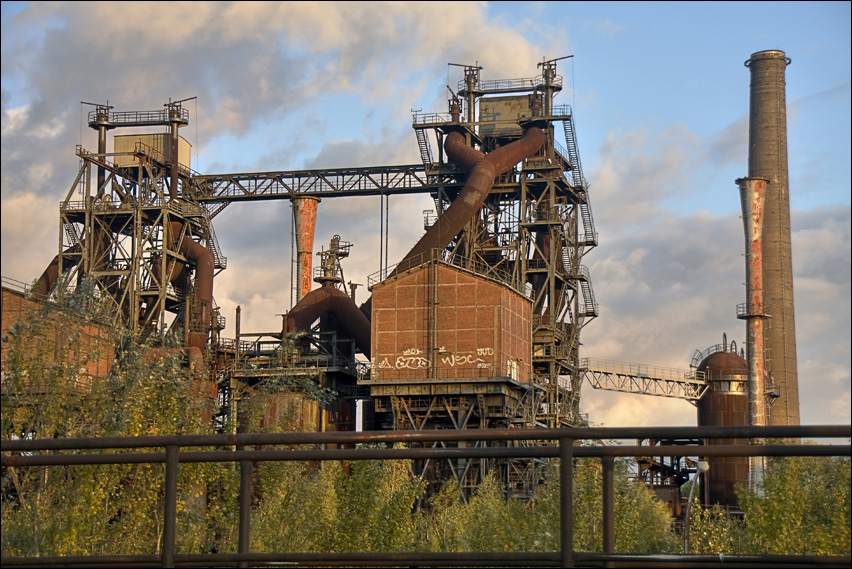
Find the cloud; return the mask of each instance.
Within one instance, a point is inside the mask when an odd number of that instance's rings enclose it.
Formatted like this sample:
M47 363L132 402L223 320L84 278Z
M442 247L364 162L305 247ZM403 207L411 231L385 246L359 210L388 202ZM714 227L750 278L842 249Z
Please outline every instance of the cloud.
M682 124L676 123L657 131L642 131L636 130L625 133L614 131L608 133L602 146L597 153L596 167L590 170L589 178L592 182L592 203L601 231L620 232L632 229L643 224L659 210L661 202L667 198L689 196L695 187L696 172L704 153L701 139Z
M626 30L626 27L606 19L595 24L594 27L598 34L610 38Z
M0 216L4 237L0 240L2 275L14 278L22 282L30 283L40 276L49 263L58 252L57 244L58 216L57 200L39 196L33 193L18 193L7 196L3 195Z

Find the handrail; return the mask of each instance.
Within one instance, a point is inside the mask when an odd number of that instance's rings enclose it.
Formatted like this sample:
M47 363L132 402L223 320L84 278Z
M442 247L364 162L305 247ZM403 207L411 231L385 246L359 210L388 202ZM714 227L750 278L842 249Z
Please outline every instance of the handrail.
M40 557L3 557L2 567L110 564L169 567L179 563L201 566L254 563L299 563L355 566L389 564L443 567L448 566L496 565L572 567L577 563L607 563L621 561L665 567L701 567L724 563L798 567L825 565L849 566L851 556L777 555L639 555L614 553L615 478L611 475L615 457L660 456L684 456L684 445L630 446L599 444L603 440L750 438L758 439L851 438L851 425L763 427L683 427L435 430L431 431L308 432L47 439L0 441L3 467L99 464L166 464L162 554ZM436 553L412 552L376 553L251 553L249 547L249 517L253 494L253 463L261 461L437 459L442 458L557 458L560 465L560 551L549 553ZM239 552L235 554L177 554L175 540L179 463L240 462ZM604 553L586 553L573 550L573 461L574 457L599 457L603 465ZM852 445L805 445L779 444L775 445L717 445L695 446L695 456L851 456ZM540 445L510 446L418 447L326 449L324 444L458 442L464 441L540 441ZM308 445L314 448L243 450L254 445ZM156 452L101 453L106 449L140 449L161 448ZM218 450L181 450L187 447L224 447ZM53 454L56 450L82 450L91 452ZM577 447L579 441L592 442Z

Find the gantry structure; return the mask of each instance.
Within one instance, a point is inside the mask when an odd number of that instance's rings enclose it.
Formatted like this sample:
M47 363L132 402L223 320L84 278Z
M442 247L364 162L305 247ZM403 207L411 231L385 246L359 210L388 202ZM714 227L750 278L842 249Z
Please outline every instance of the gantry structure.
M88 115L88 126L98 132L98 147L95 153L78 145L76 151L81 167L60 206L59 254L36 287L46 296L59 274L66 273L70 287L84 277L92 279L97 294L130 329L146 331L157 330L207 338L218 326L211 298L200 298L192 277L198 271L197 246L210 253L212 261L206 268L217 273L226 268L227 260L221 253L209 216L203 205L187 197L186 189L193 174L189 166L189 145L177 132L189 123L189 114L182 101L170 102L160 111L115 112L110 105L98 105ZM140 136L115 137L115 152L107 152L107 133L113 129L161 127L166 133Z
M94 279L98 296L105 298L130 328L183 336L183 345L199 349L213 369L210 377L218 383L222 407L234 409L234 393L276 375L309 376L344 399L372 401L377 424L391 428L560 427L581 424L580 394L584 371L579 360L580 333L599 312L583 257L598 243L589 200L589 186L582 172L572 108L553 103L563 84L554 60L540 62L537 77L505 80L482 80L480 65L463 65L463 79L449 96L447 113L414 113L412 124L422 161L411 165L202 175L190 169L188 145L178 134L190 121L185 101L169 102L159 111L116 112L108 105L96 105L88 125L99 133L96 153L78 146L79 172L60 208L60 249L45 287L61 272ZM523 299L529 314L529 355L472 382L469 377L428 376L416 386L376 382L375 369L355 360L356 344L335 329L334 318L321 317L317 324L294 339L284 330L259 333L240 331L238 315L236 340L230 341L218 337L225 324L212 298L212 278L226 266L211 221L232 202L358 196L430 195L436 208L426 227L439 221L463 191L470 172L444 155L450 136L463 137L464 144L484 156L519 141L530 128L543 132L543 143L499 175L488 188L484 201L448 243L441 243L423 260L427 272L452 271L496 284ZM340 261L348 255L349 244L336 238L317 270L316 283L345 290ZM530 495L539 477L535 465L508 465L506 481ZM163 135L115 137L115 151L107 152L107 132L128 127L161 127ZM449 465L456 477L474 487L489 468ZM333 428L353 428L351 405L327 422ZM398 274L388 266L370 280L375 288Z

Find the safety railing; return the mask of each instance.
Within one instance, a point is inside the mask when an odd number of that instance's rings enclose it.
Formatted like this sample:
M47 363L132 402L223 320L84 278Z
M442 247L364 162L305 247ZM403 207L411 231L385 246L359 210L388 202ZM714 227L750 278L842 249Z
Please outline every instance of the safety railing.
M615 514L614 461L616 457L659 456L685 456L683 445L603 445L600 441L660 439L669 440L746 438L750 439L851 438L851 425L780 427L657 427L629 428L494 429L351 432L297 432L270 434L185 435L23 440L2 440L2 467L114 464L165 464L162 548L161 554L7 557L0 559L4 568L46 566L151 566L236 567L302 564L317 566L360 566L415 565L419 567L502 566L572 567L576 566L707 567L720 565L788 567L849 566L852 556L782 555L715 555L629 554L615 553ZM466 458L507 459L519 458L552 458L559 464L560 513L559 552L436 553L420 552L251 553L249 546L254 464L263 461L325 461L459 459ZM178 494L178 471L181 464L240 462L238 553L184 554L176 552L176 529ZM574 458L597 457L602 463L603 552L597 553L578 552L574 549L573 506ZM695 445L692 455L704 457L759 456L851 456L850 444L774 444L770 445ZM350 446L357 443L384 444L386 448L322 448L326 445ZM288 449L262 449L269 445L288 445ZM189 450L185 449L217 446L220 450ZM458 448L448 448L448 443L468 443ZM111 449L131 452L103 453ZM493 441L502 446L486 446ZM527 445L511 444L523 440Z

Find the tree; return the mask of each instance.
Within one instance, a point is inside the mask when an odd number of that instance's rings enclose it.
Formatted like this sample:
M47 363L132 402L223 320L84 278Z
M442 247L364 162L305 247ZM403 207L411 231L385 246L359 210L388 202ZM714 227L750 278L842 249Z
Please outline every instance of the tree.
M852 481L849 457L780 457L769 460L762 480L754 491L739 487L738 494L743 517L734 516L717 508L704 511L693 507L690 525L690 551L696 553L835 555L848 555L852 545L850 537L850 485Z
M3 363L2 430L3 438L29 438L124 436L210 432L209 405L192 394L196 376L185 366L176 342L170 337L145 340L112 319L97 300L88 281L84 281L70 293L58 292L54 303L45 303L16 324L6 337L8 348ZM90 553L149 553L157 550L163 527L162 512L164 465L128 465L10 468L4 473L2 511L2 551L4 555L68 555ZM192 468L182 468L179 481L186 490L182 501L198 499L204 485Z
M783 457L770 460L758 492L742 492L740 498L748 535L756 553L784 554L849 555L852 542L850 538L850 482L850 457Z

